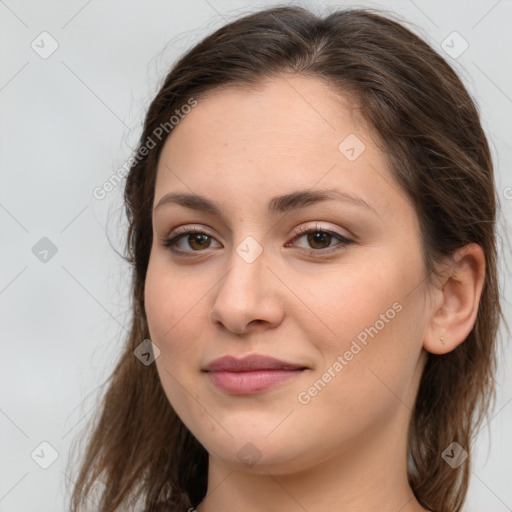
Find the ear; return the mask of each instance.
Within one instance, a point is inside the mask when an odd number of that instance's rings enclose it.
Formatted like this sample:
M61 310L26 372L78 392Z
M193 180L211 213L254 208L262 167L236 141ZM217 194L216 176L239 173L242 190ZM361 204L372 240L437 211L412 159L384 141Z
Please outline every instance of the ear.
M455 251L452 261L441 273L433 292L432 310L425 334L423 345L424 349L431 353L438 354L444 354L450 352L465 340L474 326L476 319L485 277L485 256L481 247L475 243L471 243Z

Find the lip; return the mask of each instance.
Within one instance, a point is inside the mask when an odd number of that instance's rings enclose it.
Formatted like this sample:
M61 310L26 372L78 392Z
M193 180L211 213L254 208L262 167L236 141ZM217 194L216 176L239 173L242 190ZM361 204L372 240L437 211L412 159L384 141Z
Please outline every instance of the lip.
M216 359L207 365L203 370L210 372L226 371L233 372L245 372L261 370L292 370L303 369L307 368L303 365L287 362L268 356L253 354L241 358L237 358L233 356L226 356Z
M224 356L209 363L203 370L208 373L211 382L222 391L229 394L251 394L263 392L296 377L308 368L303 365L297 364L276 359L268 356L258 355L250 355L243 358L236 358L232 356Z

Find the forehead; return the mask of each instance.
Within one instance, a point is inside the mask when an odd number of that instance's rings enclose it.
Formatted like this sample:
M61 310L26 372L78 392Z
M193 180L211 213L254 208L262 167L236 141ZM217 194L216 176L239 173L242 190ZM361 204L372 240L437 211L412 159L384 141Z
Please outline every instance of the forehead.
M374 142L375 135L361 120L352 98L335 91L322 80L298 76L284 76L263 82L257 87L226 87L197 100L197 105L181 120L168 137L161 154L157 176L155 202L165 193L176 190L204 195L214 194L233 199L243 190L245 199L255 200L300 188L325 187L337 187L348 192L356 192L379 210L396 209L397 196L404 196L387 169L385 157Z
M271 79L266 79L259 84L250 86L232 85L211 91L198 99L198 104L176 127L169 138L169 145L183 143L185 138L198 137L208 138L202 143L209 142L208 149L218 145L225 146L236 143L248 150L258 144L265 144L269 151L275 151L286 148L284 142L302 141L309 136L309 145L292 148L297 152L318 149L327 150L336 154L338 150L337 145L332 146L332 142L342 138L345 134L358 132L361 138L367 138L367 128L357 114L358 110L356 103L350 96L341 94L319 79L294 75L285 75Z

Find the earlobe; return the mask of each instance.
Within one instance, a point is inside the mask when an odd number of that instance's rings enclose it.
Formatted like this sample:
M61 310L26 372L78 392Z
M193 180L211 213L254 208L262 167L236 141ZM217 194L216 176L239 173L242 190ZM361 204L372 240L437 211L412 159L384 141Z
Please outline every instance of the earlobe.
M481 247L474 242L459 249L454 253L452 263L442 273L443 277L438 296L438 300L432 310L427 329L425 333L423 347L429 352L435 354L444 354L453 350L465 340L472 330L476 320L485 277L485 256Z

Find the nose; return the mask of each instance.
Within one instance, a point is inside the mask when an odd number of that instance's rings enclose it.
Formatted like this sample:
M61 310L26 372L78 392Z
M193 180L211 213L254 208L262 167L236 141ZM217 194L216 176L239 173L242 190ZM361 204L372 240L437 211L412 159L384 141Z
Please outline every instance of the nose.
M282 322L284 314L283 299L281 295L283 285L269 267L263 253L255 261L248 263L238 253L234 252L230 259L228 270L222 278L214 292L214 299L211 311L210 318L212 324L238 334L244 334L250 331L267 329L276 327Z

